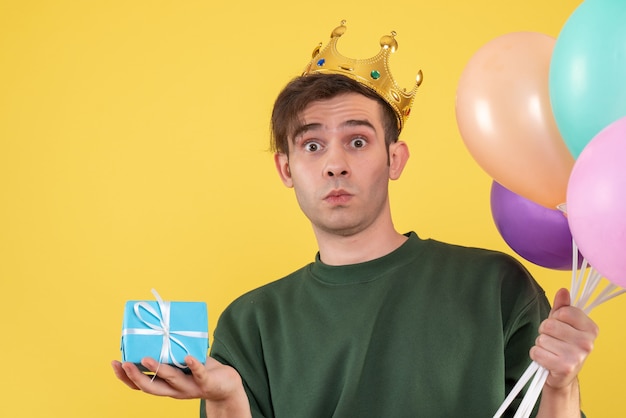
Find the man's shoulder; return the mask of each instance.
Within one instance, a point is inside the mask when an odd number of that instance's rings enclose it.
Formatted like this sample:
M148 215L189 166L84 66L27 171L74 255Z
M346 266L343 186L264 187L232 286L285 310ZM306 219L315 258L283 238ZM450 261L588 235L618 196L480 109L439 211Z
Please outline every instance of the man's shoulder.
M278 299L296 291L301 284L311 264L302 267L285 276L258 287L246 292L233 301L230 306L230 310L234 307L240 307L248 305L257 305L267 303L273 303L278 297Z
M446 277L456 282L457 286L479 286L483 288L490 286L516 292L526 289L533 294L544 292L523 264L516 258L511 255L501 251L477 247L458 245L430 239L426 241L423 260L427 269L437 272L442 277Z
M448 262L465 263L471 262L471 265L484 267L485 265L496 266L509 266L526 270L523 266L517 259L510 255L501 251L473 246L463 245L450 243L433 239L425 240L428 255L437 259L442 259Z

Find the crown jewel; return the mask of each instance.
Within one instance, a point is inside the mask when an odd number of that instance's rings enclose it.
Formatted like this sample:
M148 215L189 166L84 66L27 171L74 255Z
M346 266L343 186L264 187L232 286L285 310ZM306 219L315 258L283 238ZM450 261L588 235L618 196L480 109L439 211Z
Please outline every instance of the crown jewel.
M380 40L381 50L374 56L367 59L355 59L345 57L338 52L337 47L338 40L346 31L345 20L332 31L329 43L322 49L322 42L315 48L312 55L312 59L304 70L303 75L318 73L332 73L344 75L373 90L393 108L398 120L398 127L401 131L409 115L414 98L423 78L421 70L417 74L416 83L412 90L408 92L404 89L399 88L392 76L389 68L388 61L390 54L396 51L398 44L395 38L396 33L392 31L390 35L383 36Z

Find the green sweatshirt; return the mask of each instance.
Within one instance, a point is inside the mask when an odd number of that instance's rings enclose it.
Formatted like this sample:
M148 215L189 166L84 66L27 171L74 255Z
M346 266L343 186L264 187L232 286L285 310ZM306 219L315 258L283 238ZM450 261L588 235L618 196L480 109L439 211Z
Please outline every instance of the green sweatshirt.
M363 417L488 418L492 416L530 362L528 352L536 337L539 324L549 314L549 305L543 291L526 270L512 257L493 251L455 246L432 240L423 240L411 232L409 238L400 248L381 258L355 265L328 266L319 259L282 279L263 286L238 298L222 314L215 332L211 356L237 369L243 379L254 417L298 418Z

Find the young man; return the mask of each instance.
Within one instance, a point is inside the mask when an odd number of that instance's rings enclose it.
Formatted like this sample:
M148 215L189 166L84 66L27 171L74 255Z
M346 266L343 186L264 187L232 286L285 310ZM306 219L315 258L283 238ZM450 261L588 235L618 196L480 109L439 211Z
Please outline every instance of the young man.
M333 32L331 47L318 52L303 76L291 81L276 100L272 120L276 167L283 184L294 189L300 207L311 223L320 249L314 262L286 277L242 296L223 313L215 333L211 354L205 366L189 356L186 360L193 375L162 365L154 382L131 364L113 363L116 375L131 388L162 396L203 399L201 412L208 417L491 417L529 363L529 356L550 371L537 417L580 417L577 376L597 337L597 327L582 311L570 306L567 290L558 292L551 312L542 290L517 261L503 254L420 239L415 233L401 234L393 226L388 195L388 180L399 178L409 156L407 145L398 139L414 94L401 92L388 75L371 69L373 60L349 60L338 55L334 44L345 30L343 24ZM395 49L393 36L381 38L381 60ZM144 359L143 365L154 372L158 365L154 359Z

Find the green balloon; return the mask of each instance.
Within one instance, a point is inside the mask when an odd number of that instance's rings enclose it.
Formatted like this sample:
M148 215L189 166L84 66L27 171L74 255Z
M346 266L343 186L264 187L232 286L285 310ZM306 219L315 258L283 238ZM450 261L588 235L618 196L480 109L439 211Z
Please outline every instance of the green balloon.
M553 114L562 137L575 159L596 134L613 122L626 115L626 0L585 0L569 18L559 34L551 57L549 79L549 91Z

